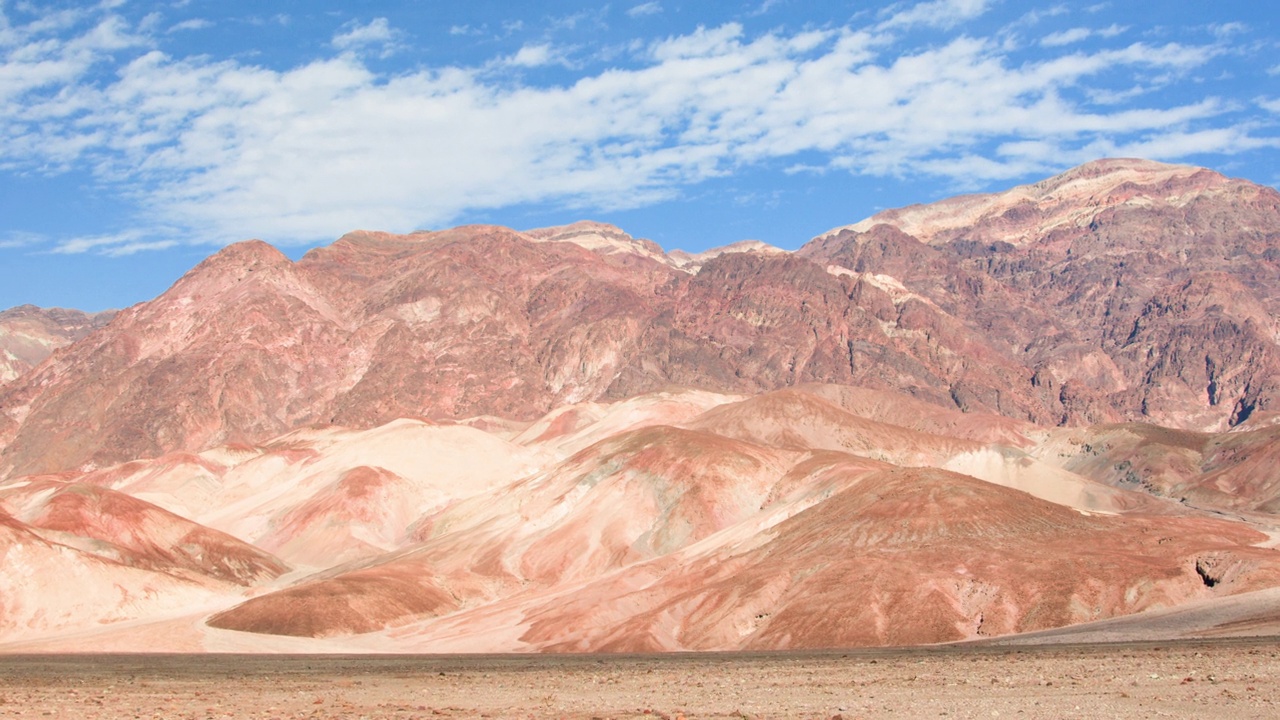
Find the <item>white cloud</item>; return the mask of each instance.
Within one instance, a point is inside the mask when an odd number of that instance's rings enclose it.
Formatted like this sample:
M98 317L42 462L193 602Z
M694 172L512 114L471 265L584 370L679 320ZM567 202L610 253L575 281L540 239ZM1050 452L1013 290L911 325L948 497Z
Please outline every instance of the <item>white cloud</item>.
M626 11L627 16L634 18L659 14L663 12L662 4L656 0L652 0L632 7Z
M1057 47L1075 43L1086 39L1092 35L1092 31L1086 28L1074 28L1050 34L1041 39L1040 44L1045 47Z
M549 43L525 44L513 55L505 59L502 64L528 68L539 67L554 64L566 65L567 61L563 54Z
M1129 102L1138 97L1149 92L1152 88L1142 85L1135 85L1130 87L1121 89L1101 88L1092 88L1084 92L1091 102L1098 105L1117 105Z
M11 30L21 39L0 53L0 166L40 173L67 166L91 168L101 183L139 195L144 222L136 230L63 240L57 252L129 253L185 241L221 243L256 235L281 244L329 239L355 227L407 230L445 225L468 211L550 201L565 207L635 207L676 195L686 186L757 164L775 163L791 172L845 171L873 175L936 175L962 182L1016 177L1109 153L1144 154L1169 160L1200 152L1230 153L1274 145L1274 139L1230 116L1230 104L1212 97L1185 104L1142 106L1120 100L1125 88L1143 88L1150 74L1178 76L1203 66L1223 51L1219 46L1139 43L1014 61L997 41L964 36L912 49L893 42L896 29L924 22L921 9L953 18L981 13L984 2L937 2L914 5L883 22L889 26L749 35L738 23L700 29L651 43L623 65L553 86L526 85L519 69L563 61L563 52L551 44L530 44L475 68L439 67L380 76L350 49L396 41L386 21L345 26L334 39L335 55L282 71L202 57L179 58L140 49L111 73L91 72L116 47L136 41L118 21L80 18L80 35L57 37L24 27ZM1116 92L1114 108L1074 99ZM1275 113L1275 100L1264 98L1257 106Z
M179 22L170 27L167 31L170 33L199 30L208 28L213 26L212 22L206 19L196 18Z
M1076 43L1095 36L1106 38L1113 38L1125 32L1128 27L1113 24L1107 27L1095 30L1088 28L1078 27L1052 33L1041 39L1040 45L1049 48L1059 47Z
M1263 148L1280 148L1280 139L1252 137L1245 128L1227 127L1193 131L1174 131L1126 143L1115 143L1103 140L1091 146L1109 156L1140 157L1161 160L1174 160L1192 155L1222 152L1222 148L1232 148L1234 152L1246 152Z
M140 252L166 249L178 245L176 240L156 240L150 237L154 231L150 230L135 229L118 233L79 237L61 241L51 251L58 254L80 254L91 251L110 256L124 256Z
M22 231L9 231L0 236L0 249L14 249L34 246L45 243L45 237L40 234Z
M4 54L0 66L0 104L37 89L66 87L79 79L94 65L107 59L112 52L141 45L142 39L132 34L120 18L112 16L100 19L80 35L64 41L50 40L48 35L62 31L85 17L73 11L63 11L23 27L8 27L5 34L9 48Z
M1226 22L1228 23L1214 24L1210 26L1210 31L1217 36L1221 38L1226 39L1236 35L1242 34L1248 32L1248 26L1239 22Z
M394 52L398 46L400 32L391 28L388 20L384 17L378 17L366 24L361 24L355 21L345 24L344 31L334 35L332 45L337 49L347 51L360 49L372 46L378 47L384 57Z
M905 10L891 8L883 14L889 16L880 24L880 29L889 30L922 26L949 29L965 21L978 17L989 9L992 0L935 0L917 4Z
M548 23L548 28L553 31L567 30L571 31L591 27L600 28L607 27L607 17L609 13L609 6L605 5L593 10L584 10L567 15L549 18ZM519 29L524 24L520 21L516 21L520 25L514 29Z
M747 16L756 17L766 15L783 2L783 0L764 0L757 8L749 12Z

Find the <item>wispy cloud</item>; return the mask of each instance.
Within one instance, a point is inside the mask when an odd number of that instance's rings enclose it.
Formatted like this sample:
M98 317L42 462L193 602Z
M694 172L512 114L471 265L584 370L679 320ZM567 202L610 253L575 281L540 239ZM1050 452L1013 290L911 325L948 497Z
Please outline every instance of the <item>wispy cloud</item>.
M47 173L71 166L91 169L100 184L139 196L139 226L134 230L62 240L53 251L127 254L188 241L222 243L253 235L281 243L322 241L357 226L402 230L443 225L472 210L542 202L593 208L635 207L677 195L690 185L754 166L786 167L793 172L846 172L878 176L936 176L960 182L1016 177L1113 152L1171 159L1204 152L1233 153L1276 144L1266 126L1235 117L1231 103L1211 97L1181 104L1136 105L1151 75L1172 83L1223 53L1223 46L1101 42L1016 60L1001 41L961 32L914 47L902 42L905 28L950 27L987 10L983 0L942 0L906 6L865 26L749 35L738 23L707 27L646 44L622 64L560 84L530 84L523 69L564 62L564 50L550 42L532 42L472 67L436 67L379 75L358 49L384 50L400 37L385 19L348 24L333 35L333 54L283 71L204 57L173 57L152 49L109 11L43 20L63 30L0 26L7 43L0 52L0 167ZM1276 112L1275 100L1263 98L1254 112ZM1120 34L1109 29L1086 31L1106 41Z
M178 245L176 240L158 240L153 237L155 231L151 229L135 229L118 233L78 237L61 241L54 246L51 252L58 254L80 254L93 251L103 255L118 257L130 255L145 251L163 250Z
M364 25L354 20L343 27L343 31L334 35L332 45L339 50L350 51L372 47L377 48L383 57L389 56L398 49L401 33L393 29L385 17L378 17Z
M765 15L769 13L775 8L784 2L784 0L764 0L758 7L748 12L748 16L753 17L757 17Z
M1046 36L1041 40L1040 45L1047 47L1057 47L1079 42L1089 37L1092 33L1088 28L1073 28L1067 30L1056 32Z
M633 18L662 14L663 10L661 3L655 0L633 6L626 11L627 15Z
M886 30L900 29L921 26L949 29L965 21L978 17L987 11L991 4L991 0L931 0L933 1L920 3L906 9L898 7L891 8L882 13L887 18L880 24L880 29Z
M1123 33L1127 28L1114 24L1106 28L1094 29L1078 27L1052 33L1041 39L1040 44L1044 47L1059 47L1080 42L1094 36L1105 38L1113 38Z
M549 43L525 44L514 54L504 59L498 64L503 65L528 68L533 68L556 64L561 65L569 65L567 57L563 51Z
M167 32L172 33L205 29L213 26L213 23L206 19L196 18L179 22L171 26Z
M35 233L20 231L10 231L0 235L0 249L13 249L31 247L46 243L46 238L42 235Z
M1226 39L1248 32L1248 26L1240 22L1229 22L1227 23L1216 23L1210 26L1210 31L1220 38Z

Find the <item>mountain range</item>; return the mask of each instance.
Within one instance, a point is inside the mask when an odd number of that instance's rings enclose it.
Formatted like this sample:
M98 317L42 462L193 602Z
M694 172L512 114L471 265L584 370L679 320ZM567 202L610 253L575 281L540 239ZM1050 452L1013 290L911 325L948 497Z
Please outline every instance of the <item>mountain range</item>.
M696 254L672 251L595 221L528 231L481 225L400 235L358 230L295 261L254 240L219 250L154 300L100 315L22 306L0 317L0 650L96 650L446 652L728 650L912 644L999 637L1174 610L1191 613L1177 632L1208 634L1273 627L1280 572L1275 512L1280 511L1280 334L1280 192L1202 168L1117 158L1092 162L1032 185L887 211L818 236L792 253L753 241Z

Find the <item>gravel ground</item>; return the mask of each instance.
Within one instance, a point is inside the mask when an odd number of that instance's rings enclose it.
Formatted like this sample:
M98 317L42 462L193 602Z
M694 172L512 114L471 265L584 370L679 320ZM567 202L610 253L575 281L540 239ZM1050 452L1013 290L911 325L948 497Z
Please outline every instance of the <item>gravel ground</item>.
M1131 718L1220 716L1234 718L1280 718L1280 639L1009 648L971 647L810 653L637 656L383 656L78 655L0 656L0 717L125 718L649 718L928 718Z

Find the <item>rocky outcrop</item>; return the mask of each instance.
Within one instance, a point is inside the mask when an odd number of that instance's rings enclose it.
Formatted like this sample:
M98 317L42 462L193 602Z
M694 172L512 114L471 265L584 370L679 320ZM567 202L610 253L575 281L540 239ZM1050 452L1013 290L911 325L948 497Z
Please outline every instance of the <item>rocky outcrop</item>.
M1193 429L1222 429L1276 403L1274 318L1280 310L1276 279L1280 264L1280 192L1201 169L1131 160L1106 160L1088 164L1036 184L989 195L968 196L882 213L861 223L820 236L799 252L858 272L889 274L912 292L929 299L1029 371L1026 382L1008 388L1011 395L1029 395L1044 419L1076 425L1128 418Z

